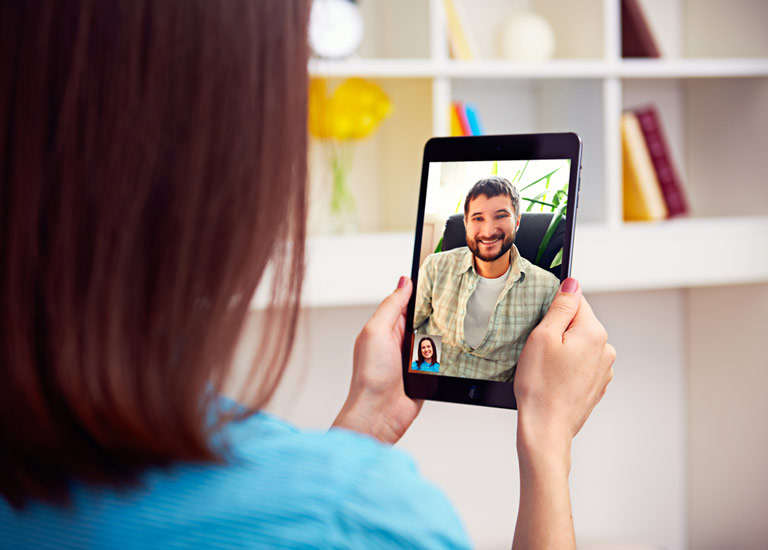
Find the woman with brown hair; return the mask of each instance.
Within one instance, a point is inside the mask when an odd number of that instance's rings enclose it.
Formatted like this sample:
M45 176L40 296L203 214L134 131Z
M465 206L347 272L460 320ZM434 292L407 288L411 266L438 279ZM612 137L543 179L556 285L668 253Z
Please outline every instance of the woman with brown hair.
M417 347L417 360L412 362L411 370L430 372L439 372L440 365L436 346L434 340L430 337L424 337L419 340Z
M0 294L0 545L6 547L152 547L183 546L463 548L470 543L444 495L418 474L408 456L393 448L422 406L404 395L400 373L400 349L411 282L403 279L362 330L356 342L350 395L329 433L304 432L261 412L280 380L294 339L303 272L306 205L307 0L159 0L67 1L20 0L0 3ZM521 502L516 545L568 548L573 537L567 481L571 441L610 381L614 353L574 280L565 282L542 326L532 333L517 370ZM254 290L262 283L271 287L258 357L236 403L220 398Z

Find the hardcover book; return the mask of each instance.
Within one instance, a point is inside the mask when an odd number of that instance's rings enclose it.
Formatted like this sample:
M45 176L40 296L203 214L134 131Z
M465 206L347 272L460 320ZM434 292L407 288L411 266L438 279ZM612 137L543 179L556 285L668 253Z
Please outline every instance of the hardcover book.
M657 110L652 105L644 108L634 110L642 131L648 151L654 167L658 181L668 209L669 217L685 215L688 211L688 207L679 178L671 160L671 155L660 122Z
M624 219L628 221L647 221L660 220L667 217L667 209L649 152L638 120L635 114L631 112L626 112L622 115L621 127L623 158L623 186L624 198L623 203Z
M443 0L446 21L450 52L453 58L459 60L470 60L478 58L477 49L467 29L463 23L463 19L458 2L461 0Z
M638 0L621 0L622 57L629 58L645 57L656 58L660 58L660 52Z

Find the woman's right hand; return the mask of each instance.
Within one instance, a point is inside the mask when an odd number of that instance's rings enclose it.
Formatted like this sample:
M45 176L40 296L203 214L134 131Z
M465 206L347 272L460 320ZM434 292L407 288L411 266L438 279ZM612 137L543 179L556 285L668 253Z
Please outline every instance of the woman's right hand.
M518 426L529 430L533 430L553 443L559 441L568 445L581 428L594 407L601 399L613 375L613 363L617 352L607 341L607 333L582 294L577 280L569 278L561 285L546 315L529 337L518 362L514 385L518 408Z
M530 550L549 548L576 549L568 483L571 442L603 395L613 375L614 349L607 341L607 333L582 295L578 281L569 278L564 281L543 320L530 335L518 362L514 385L518 409L517 445L520 470L520 503L513 547Z

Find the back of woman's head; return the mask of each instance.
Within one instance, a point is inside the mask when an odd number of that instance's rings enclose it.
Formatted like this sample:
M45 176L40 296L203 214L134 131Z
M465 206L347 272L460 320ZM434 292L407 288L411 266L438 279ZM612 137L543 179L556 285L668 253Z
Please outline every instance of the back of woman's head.
M17 507L30 498L64 500L71 479L110 483L130 482L144 468L186 460L214 460L206 418L212 399L225 381L253 292L269 263L275 282L260 354L251 403L258 407L271 396L287 359L294 331L303 270L306 165L307 7L305 0L131 0L51 2L19 0L0 4L0 255L0 494Z

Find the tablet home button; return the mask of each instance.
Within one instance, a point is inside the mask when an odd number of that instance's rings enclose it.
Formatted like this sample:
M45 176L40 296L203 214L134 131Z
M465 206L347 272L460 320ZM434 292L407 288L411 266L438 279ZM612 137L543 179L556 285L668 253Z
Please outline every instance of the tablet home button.
M480 391L478 386L476 385L472 385L469 390L469 398L472 400L476 400L478 399L480 395Z

